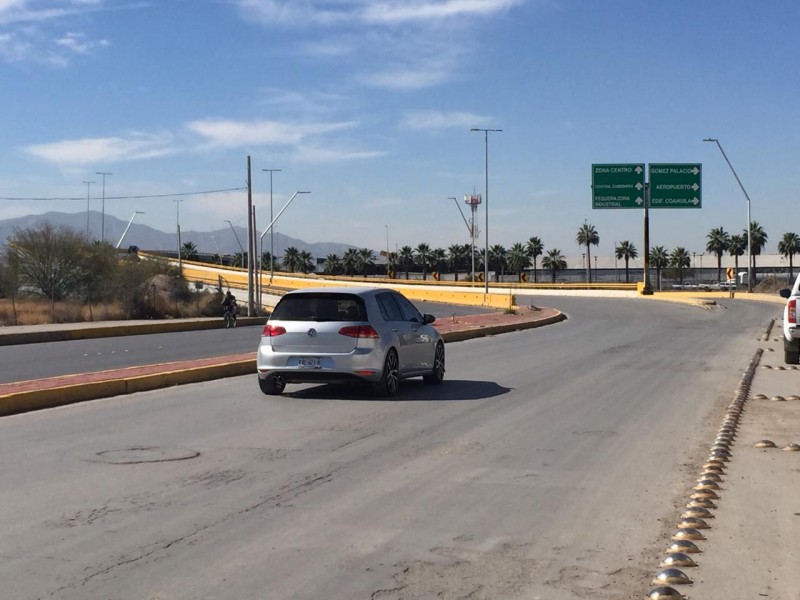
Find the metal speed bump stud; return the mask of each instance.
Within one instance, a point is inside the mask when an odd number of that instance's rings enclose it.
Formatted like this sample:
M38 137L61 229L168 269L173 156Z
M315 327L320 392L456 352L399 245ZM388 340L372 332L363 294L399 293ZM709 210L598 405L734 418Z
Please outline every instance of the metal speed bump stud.
M753 445L757 448L775 448L777 447L775 443L770 440L768 440L764 439L757 442Z
M702 490L698 490L693 492L690 496L691 499L702 499L719 500L719 495L715 491L708 489L704 489Z
M691 528L699 530L702 529L710 529L710 525L707 524L703 519L694 517L686 517L681 519L681 520L678 524L678 529L689 529Z
M657 574L652 583L656 585L661 584L690 584L694 582L681 570L673 568L668 568Z
M800 444L794 443L790 443L781 449L784 451L793 451L795 452L800 451Z
M787 396L786 399L788 401L793 401L800 400L800 396L796 395L789 395L791 396Z
M782 396L778 395L776 395L771 398L772 401L786 401L786 398Z
M719 490L720 488L717 482L707 479L703 479L695 485L693 489L697 491L704 490Z
M760 393L753 396L753 399L758 400L766 400L767 398L767 396L761 393Z
M685 597L672 587L662 586L654 589L648 594L647 598L650 600L685 600Z
M686 508L698 508L713 509L718 508L711 499L703 498L696 498L691 500L685 504Z
M697 567L697 563L685 553L678 552L674 553L671 553L666 556L660 565L662 567Z
M684 528L676 530L676 533L672 537L673 540L706 540L705 536L699 531L693 528Z
M691 541L687 540L674 540L667 549L667 553L681 553L690 554L701 553L702 551L698 546Z
M689 507L682 513L681 518L685 519L690 518L707 519L714 518L715 515L708 509L703 507L698 506L696 507Z
M722 481L722 477L719 473L711 471L707 472L704 471L698 479L697 481L699 482L704 480L716 482L718 483Z

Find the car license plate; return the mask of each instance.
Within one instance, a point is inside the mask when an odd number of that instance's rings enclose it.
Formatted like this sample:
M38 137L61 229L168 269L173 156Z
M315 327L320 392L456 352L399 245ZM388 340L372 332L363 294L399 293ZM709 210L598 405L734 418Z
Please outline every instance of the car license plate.
M310 368L317 369L321 368L321 359L318 357L302 357L298 359L298 366L301 368Z

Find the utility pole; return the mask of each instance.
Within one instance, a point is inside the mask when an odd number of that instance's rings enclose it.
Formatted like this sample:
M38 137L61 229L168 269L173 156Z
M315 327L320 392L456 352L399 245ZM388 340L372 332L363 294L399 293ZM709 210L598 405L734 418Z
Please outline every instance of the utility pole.
M97 172L98 175L102 175L102 206L101 229L101 241L103 242L105 241L104 232L104 222L105 212L104 208L105 202L105 181L107 175L113 175L109 172Z
M248 208L247 212L248 216L248 285L248 316L254 316L253 263L254 265L252 249L254 240L254 235L252 217L253 212L252 191L251 168L251 159L249 155L247 157L247 196Z
M272 284L274 275L274 230L270 228L270 284ZM270 176L270 224L273 220L273 173L277 172L281 172L281 169L262 169L263 172L269 172Z

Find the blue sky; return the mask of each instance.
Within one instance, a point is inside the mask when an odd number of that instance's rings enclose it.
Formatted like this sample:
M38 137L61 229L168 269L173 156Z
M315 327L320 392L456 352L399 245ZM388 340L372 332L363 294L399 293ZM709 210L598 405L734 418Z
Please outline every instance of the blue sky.
M127 221L135 209L146 212L136 221L167 231L175 229L176 198L110 198L228 190L245 186L246 156L251 156L258 230L267 227L270 176L261 169L282 169L272 177L275 213L298 189L312 192L296 199L275 225L282 233L311 242L335 241L378 250L389 248L426 242L437 248L470 241L452 198L484 190L484 137L470 128L503 129L489 136L489 243L509 246L535 235L570 257L581 254L574 237L585 219L599 230L599 255L612 255L614 241L629 240L642 249L641 210L591 210L592 163L703 163L703 209L651 211L651 244L703 252L707 231L718 226L737 234L747 225L746 200L717 147L701 139L718 137L752 199L752 217L768 231L770 253L786 230L800 232L796 183L800 158L798 2L787 1L404 0L0 0L0 132L0 219L50 211L85 212L88 180L93 211L101 209L101 170L113 174L106 177L106 213ZM209 231L247 222L245 191L180 196L180 228ZM477 216L484 245L484 209Z

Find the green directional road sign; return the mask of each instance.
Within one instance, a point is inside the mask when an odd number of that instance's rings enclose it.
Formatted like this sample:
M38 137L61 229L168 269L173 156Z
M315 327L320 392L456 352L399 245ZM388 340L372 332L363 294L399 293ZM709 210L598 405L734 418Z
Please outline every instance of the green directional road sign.
M701 185L702 173L702 164L654 164L650 163L649 168L650 208L702 208L702 189Z
M639 208L644 207L644 180L645 168L644 164L592 164L592 209Z

